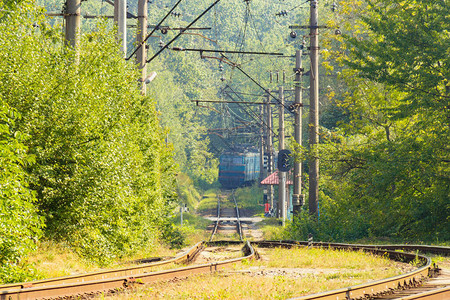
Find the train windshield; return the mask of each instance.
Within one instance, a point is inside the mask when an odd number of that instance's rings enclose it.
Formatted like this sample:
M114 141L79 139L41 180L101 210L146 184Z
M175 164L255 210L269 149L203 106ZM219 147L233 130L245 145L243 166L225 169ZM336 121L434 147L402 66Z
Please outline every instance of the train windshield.
M233 164L242 164L243 162L243 157L222 157L221 160L222 163Z

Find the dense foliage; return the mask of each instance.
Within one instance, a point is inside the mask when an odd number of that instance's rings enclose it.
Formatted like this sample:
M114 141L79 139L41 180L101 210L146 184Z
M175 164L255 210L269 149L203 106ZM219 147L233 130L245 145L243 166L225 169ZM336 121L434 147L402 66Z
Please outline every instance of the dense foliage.
M82 35L81 46L78 54L64 45L58 28L50 27L37 9L27 2L22 2L11 11L1 11L0 22L0 74L1 124L2 211L9 210L5 217L2 213L0 228L6 228L2 236L1 263L18 262L39 235L42 226L41 219L45 220L45 237L64 241L86 257L102 262L155 242L165 232L167 220L166 216L171 209L175 194L174 165L170 146L165 143L165 131L161 128L153 100L140 95L137 83L138 75L132 63L125 62L121 57L114 35L100 22L93 31Z
M345 122L338 122L336 127L323 131L322 142L322 172L328 176L323 177L319 224L309 222L306 215L291 229L294 235L303 237L312 232L322 239L349 240L366 237L391 237L412 240L448 240L450 180L449 154L449 99L450 95L449 74L449 6L443 1L396 1L380 0L356 4L351 1L342 1L341 26L347 30L344 36L332 39L328 45L332 50L329 59L341 73L341 81L346 87L342 93L336 96L336 109L345 112ZM335 61L342 62L340 66Z
M27 279L27 268L21 262L21 258L26 255L35 248L36 239L40 237L43 224L42 220L38 215L34 204L36 200L34 193L28 187L28 177L23 168L32 163L33 163L33 157L27 153L27 149L24 144L27 139L26 135L18 131L13 130L15 123L21 116L14 110L10 108L7 103L0 98L0 278L6 281L23 280Z
M240 143L256 144L262 124L259 107L231 104L193 104L192 100L262 101L264 91L253 82L274 90L282 83L282 73L286 70L286 87L293 84L293 59L254 55L199 53L164 51L147 68L159 75L148 87L151 98L139 95L136 72L132 61L125 62L120 54L111 22L83 19L83 32L78 55L65 46L61 38L62 22L56 18L45 20L43 11L28 1L0 1L0 195L0 275L5 281L20 278L21 259L32 249L40 235L65 242L87 257L102 262L149 244L161 236L173 244L183 244L182 237L168 221L177 192L193 208L201 198L199 193L186 185L209 186L217 179L218 154ZM288 227L289 238L305 238L310 233L323 240L347 240L385 236L406 239L448 240L450 176L449 165L449 23L450 10L447 1L341 0L334 14L326 2L320 1L320 19L330 27L321 31L321 88L321 154L320 220L311 220L306 210ZM197 23L195 27L211 27L210 31L185 32L172 46L191 48L276 52L292 56L308 30L299 30L297 39L289 38L289 24L306 24L308 3L289 0L268 2L234 0L221 2ZM184 27L210 5L209 1L198 0L180 4L181 17L169 16L167 26ZM154 24L164 17L171 5L159 0L149 3L149 23ZM82 14L112 14L112 8L105 2L83 1ZM150 57L179 32L170 29L167 35L157 31L159 39L148 39ZM63 7L60 1L43 0L39 3L51 11L58 11ZM252 191L254 197L242 196L257 209L261 192ZM307 131L304 125L304 143L298 156L307 160ZM287 113L287 135L293 135L292 115ZM175 162L184 174L175 182ZM129 11L136 15L136 1L129 1ZM129 52L133 49L133 32L129 30ZM305 99L309 77L304 76ZM288 11L288 18L277 14L282 10ZM333 35L338 26L344 35ZM304 66L307 71L310 65L305 56ZM304 99L306 121L308 100ZM237 70L237 64L247 75Z

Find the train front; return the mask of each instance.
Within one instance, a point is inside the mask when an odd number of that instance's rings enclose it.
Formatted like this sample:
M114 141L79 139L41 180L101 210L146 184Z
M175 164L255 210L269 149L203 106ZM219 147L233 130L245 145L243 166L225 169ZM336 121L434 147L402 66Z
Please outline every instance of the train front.
M236 188L245 185L250 184L259 177L259 153L232 153L228 152L223 154L220 156L219 173L219 181L221 185L225 188L230 189Z

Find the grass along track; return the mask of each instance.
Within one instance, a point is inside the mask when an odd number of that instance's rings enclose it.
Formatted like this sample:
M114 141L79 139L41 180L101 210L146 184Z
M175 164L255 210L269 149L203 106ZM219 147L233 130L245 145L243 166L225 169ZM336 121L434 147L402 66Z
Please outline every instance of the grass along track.
M262 255L262 260L252 260L258 256L248 242L243 249L244 255L239 255L242 241L229 241L202 243L197 244L184 254L170 261L147 264L135 267L63 277L13 285L1 286L0 299L34 299L41 298L75 296L122 290L121 297L127 297L127 293L131 290L145 293L143 297L162 298L206 298L210 297L252 299L257 298L266 299L294 297L332 289L338 289L318 295L305 296L300 299L353 299L390 293L395 289L418 285L434 270L431 266L429 258L415 254L408 254L400 251L413 251L418 250L445 255L449 255L450 247L416 246L371 246L325 243L314 243L291 241L258 241L253 243ZM212 256L193 266L174 269L172 263L191 260L206 247ZM235 208L230 210L230 203L226 203L228 210L235 222L231 227L239 228L237 202L233 199ZM392 261L400 261L423 266L414 271L404 267L408 264L399 264ZM361 256L364 263L381 260L381 265L369 265L362 266L357 263L361 258L356 258ZM221 217L225 218L219 205L223 197L219 196L217 226ZM153 284L142 289L136 288L145 283ZM172 266L172 269L156 271L156 267L163 268ZM372 282L373 279L389 278ZM136 298L136 294L131 294L131 298ZM237 231L242 233L242 227Z
M155 283L117 296L112 299L134 299L138 298L167 299L205 299L209 298L230 299L282 299L346 287L350 285L363 284L377 279L395 276L401 276L400 273L409 273L417 268L410 264L396 262L388 258L401 258L402 254L398 257L396 253L387 252L386 255L377 255L370 252L352 251L341 249L299 247L291 244L275 242L265 242L256 248L262 260L245 261L226 270L211 274L204 274ZM223 247L234 248L234 243L222 243ZM329 299L347 299L334 297ZM219 242L212 244L219 246ZM316 299L312 295L310 299ZM385 253L384 249L381 253Z
M213 287L209 287L210 296L215 294L214 289L221 286L217 280L221 282L231 281L231 287L221 289L218 293L225 293L222 298L233 288L233 298L237 295L238 287L243 285L240 298L284 298L317 292L316 288L323 289L335 288L329 282L339 282L336 284L346 286L355 282L350 283L347 279L352 277L364 282L392 275L393 274L377 274L370 268L368 273L376 277L370 278L355 269L355 259L350 258L351 252L360 249L352 245L341 245L337 247L325 247L328 249L314 249L302 247L298 242L255 242L259 249L267 247L281 247L289 249L271 262L278 264L284 262L289 268L276 267L276 272L268 266L261 267L260 262L251 261L255 254L247 243L245 256L236 258L172 270L137 274L133 276L121 276L104 280L95 280L72 284L56 285L44 287L29 287L1 292L0 298L7 299L30 299L56 297L67 295L74 295L134 287L144 283L149 283L163 280L166 282L145 288L149 291L156 289L170 290L170 282L190 282L191 278L204 278L203 282L213 282ZM369 254L365 254L363 261L367 262L375 253L382 256L377 258L386 263L388 258L424 264L426 265L415 271L395 277L394 283L388 283L391 279L381 280L384 287L376 288L373 282L363 284L363 291L359 288L351 289L347 288L343 290L344 294L333 294L332 299L358 298L368 294L367 290L374 289L377 293L413 283L417 283L427 276L430 268L430 260L426 257L387 250L364 249ZM329 251L339 251L345 256L342 260L349 265L339 272L325 271L320 274L304 275L293 272L288 277L290 270L299 258L307 258L307 264L311 264L310 269L322 268L319 263L327 258L331 259L329 267L334 266L339 260L335 257L331 256ZM234 246L239 245L238 241L228 241L224 243L214 242L208 244L208 246ZM300 284L306 282L311 282L312 286L306 288ZM314 256L312 251L322 251L322 256ZM232 272L216 272L225 268L231 268ZM205 286L205 283L194 282L194 286L199 287ZM204 272L209 275L203 277L193 275ZM179 287L180 292L189 289L186 287ZM238 262L242 262L244 268L240 268ZM165 297L162 295L151 295L155 297ZM189 277L186 281L179 279ZM308 251L303 254L297 251ZM306 299L317 299L312 296ZM288 290L286 286L294 287ZM199 297L203 298L200 290ZM251 273L255 276L247 276ZM257 290L261 294L255 294ZM190 294L191 299L194 294ZM381 267L386 269L385 265Z

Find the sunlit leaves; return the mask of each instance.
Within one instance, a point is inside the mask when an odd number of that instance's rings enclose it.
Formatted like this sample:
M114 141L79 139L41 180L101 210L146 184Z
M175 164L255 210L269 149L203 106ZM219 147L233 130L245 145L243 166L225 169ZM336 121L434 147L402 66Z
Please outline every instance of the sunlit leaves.
M448 225L450 181L450 171L448 155L450 136L448 118L448 94L449 34L449 6L443 1L398 1L380 0L363 3L342 0L340 4L341 12L337 23L343 28L344 36L331 38L327 41L329 49L323 57L332 63L334 58L342 64L339 80L346 86L342 93L336 95L336 106L346 112L346 118L336 122L338 126L329 131L323 130L321 147L322 189L320 208L320 222L312 230L325 239L346 240L374 236L385 236L412 240L425 239L448 239ZM296 224L301 232L306 224Z
M22 132L30 138L23 141L37 162L33 165L23 164L30 175L27 179L21 178L20 184L27 185L37 194L35 204L46 219L46 237L65 241L88 258L103 262L155 241L164 229L164 219L174 199L174 167L171 151L164 142L165 135L160 126L153 101L140 95L137 79L138 75L134 65L123 60L117 45L114 33L107 30L105 23L100 22L95 29L82 37L77 61L73 50L65 47L57 28L52 28L42 19L37 27L30 26L37 19L31 10L28 15L1 23L0 41L2 45L0 52L0 97L23 116L11 124L11 132Z
M43 225L42 219L38 215L34 203L36 199L34 194L28 187L28 178L24 168L33 163L33 157L27 154L27 149L23 144L26 140L26 136L17 131L13 131L14 124L19 115L12 109L0 97L0 280L6 282L22 280L26 279L26 272L20 272L24 266L22 260L26 254L35 248L35 243L37 239L41 234L41 229Z

